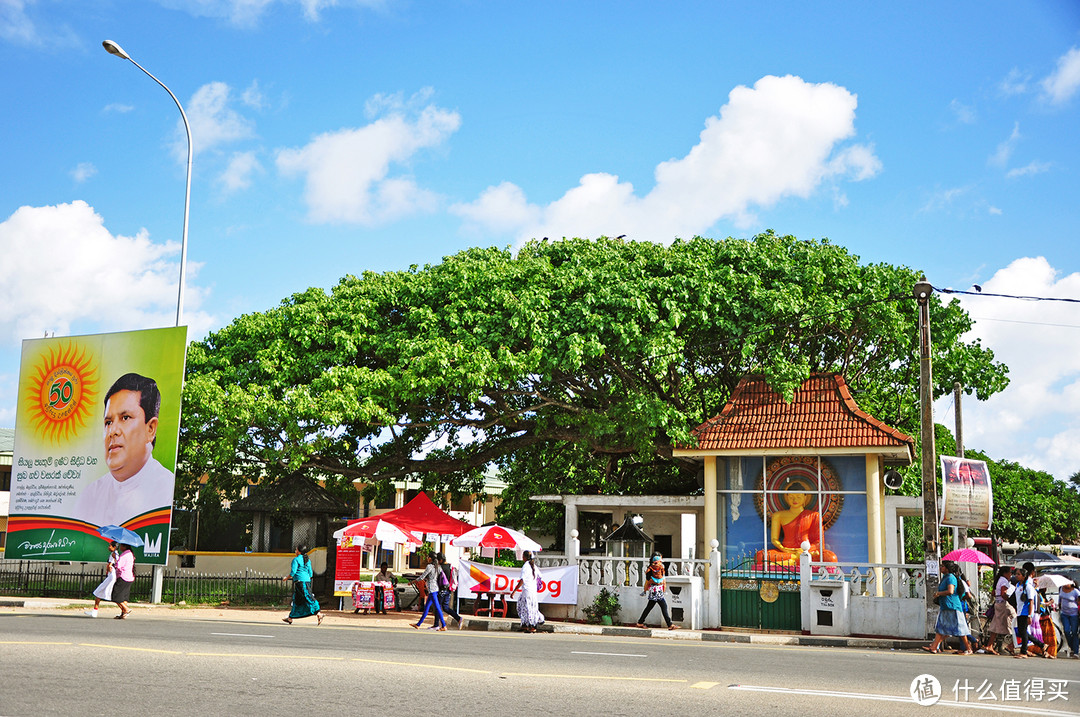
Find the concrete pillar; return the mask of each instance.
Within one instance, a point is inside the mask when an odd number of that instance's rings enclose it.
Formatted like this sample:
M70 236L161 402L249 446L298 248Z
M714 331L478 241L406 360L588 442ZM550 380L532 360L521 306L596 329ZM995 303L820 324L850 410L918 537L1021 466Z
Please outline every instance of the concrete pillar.
M569 557L571 549L571 540L575 545L579 546L580 544L577 538L579 534L578 527L578 508L576 503L569 502L564 498L565 515L564 520L564 539L566 543L564 551ZM575 548L575 555L580 554L580 547Z
M876 454L865 454L865 461L867 508L867 523L868 555L870 564L879 564L884 562L884 544L882 532L883 520L883 513L882 506L883 498L881 486L879 459ZM879 597L883 595L882 572L881 568L875 568L875 574L876 592Z
M704 484L703 488L704 498L704 529L703 534L705 543L710 546L713 541L718 541L717 527L718 528L717 460L716 456L704 456Z

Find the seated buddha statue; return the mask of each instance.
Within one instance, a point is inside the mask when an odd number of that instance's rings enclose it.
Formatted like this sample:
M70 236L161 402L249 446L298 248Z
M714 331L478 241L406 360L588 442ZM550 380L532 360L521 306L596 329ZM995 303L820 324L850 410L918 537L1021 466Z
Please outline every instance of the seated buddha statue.
M783 498L788 507L773 513L770 518L770 535L773 548L757 551L755 561L760 567L766 560L774 565L797 566L802 549L803 540L810 544L809 552L812 560L822 562L837 562L837 556L832 552L821 547L822 538L821 519L818 511L805 508L811 497L808 492L791 492L783 494ZM809 492L809 486L799 481L794 481L786 486L788 490L801 488Z

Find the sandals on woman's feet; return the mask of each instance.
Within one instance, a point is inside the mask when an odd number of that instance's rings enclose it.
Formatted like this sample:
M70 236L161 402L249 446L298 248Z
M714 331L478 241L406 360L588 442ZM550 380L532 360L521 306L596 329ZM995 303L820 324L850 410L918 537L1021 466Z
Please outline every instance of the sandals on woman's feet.
M285 617L287 618L283 618L283 622L284 622L291 625L293 621L291 617Z
M920 649L929 653L933 654L937 654L937 651L933 649L929 646L921 646Z
M317 613L316 618L317 616L317 625L321 625L323 621L323 615L320 611L320 613Z

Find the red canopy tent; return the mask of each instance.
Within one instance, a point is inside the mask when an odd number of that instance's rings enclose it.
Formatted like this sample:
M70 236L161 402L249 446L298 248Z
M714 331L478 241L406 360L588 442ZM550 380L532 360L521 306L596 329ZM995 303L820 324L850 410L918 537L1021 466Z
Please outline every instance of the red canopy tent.
M417 496L403 507L375 516L380 519L391 523L406 531L422 535L425 539L446 541L476 527L455 518L436 506L424 492L420 492Z

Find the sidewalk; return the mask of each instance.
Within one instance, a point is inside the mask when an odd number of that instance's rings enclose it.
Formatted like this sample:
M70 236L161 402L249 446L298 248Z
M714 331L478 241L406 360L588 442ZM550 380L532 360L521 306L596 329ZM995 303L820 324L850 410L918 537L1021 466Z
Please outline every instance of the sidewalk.
M659 639L773 645L816 646L890 650L913 650L930 643L926 640L817 636L752 632L727 628L723 630L674 630L548 621L539 628L539 632L627 637L648 637ZM169 617L190 617L194 619L227 619L260 622L277 622L288 613L284 610L253 609L222 606L203 606L191 607L166 604L132 603L133 617L167 613ZM410 611L397 612L392 611L385 615L367 614L325 609L323 625L333 626L362 625L387 628L403 628L419 619L419 613ZM15 608L56 611L81 611L92 606L93 600L0 597L0 608ZM505 632L515 631L519 624L518 619L462 615L462 630ZM117 611L112 603L101 603L100 616L110 616ZM296 625L315 624L314 620L303 620Z

